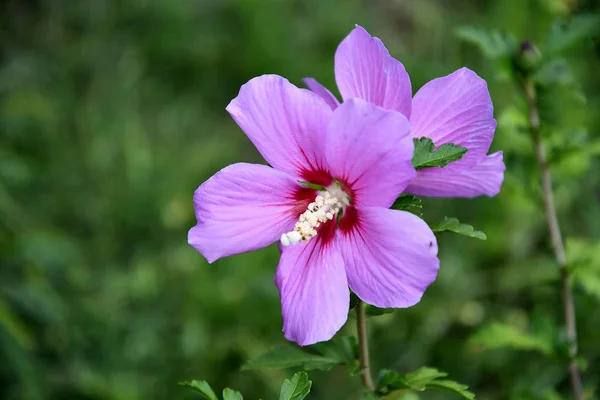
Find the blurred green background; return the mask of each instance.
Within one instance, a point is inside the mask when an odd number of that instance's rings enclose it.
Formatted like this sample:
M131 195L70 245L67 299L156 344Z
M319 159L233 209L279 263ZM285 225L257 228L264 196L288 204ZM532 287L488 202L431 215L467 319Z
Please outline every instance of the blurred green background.
M585 12L599 6L592 1L560 0L193 0L2 0L0 10L0 399L82 399L113 400L196 398L175 383L183 379L206 379L219 391L226 385L241 391L247 399L274 399L287 370L239 371L242 363L283 342L278 294L273 279L278 253L276 246L209 264L187 244L187 230L195 223L191 197L197 186L221 168L237 161L262 162L255 149L224 110L244 82L259 74L276 73L301 86L301 77L312 76L334 89L333 55L338 43L358 23L380 38L409 71L415 91L427 81L466 65L488 80L499 124L492 150L504 150L507 171L500 196L470 200L426 200L424 218L433 223L448 214L487 232L487 242L442 233L439 237L441 268L439 277L417 307L370 319L373 366L409 371L426 364L450 373L450 377L471 386L481 399L558 399L570 389L562 362L537 350L493 349L469 338L494 321L540 337L563 337L558 273L550 250L531 145L523 129L525 110L518 88L509 81L497 79L497 67L483 58L475 47L457 39L453 31L461 24L506 31L542 43L553 20L570 12ZM542 118L549 120L547 140L559 149L572 140L587 140L591 151L567 153L553 164L559 216L571 257L600 261L600 198L598 147L600 120L600 60L592 43L585 42L567 54L574 78L567 88L541 94ZM594 290L592 286L575 285L580 349L590 365L584 375L588 387L600 384L600 277ZM361 384L340 367L328 372L310 372L314 383L310 399L357 399ZM450 394L425 393L422 398L451 398ZM354 334L353 317L341 333Z

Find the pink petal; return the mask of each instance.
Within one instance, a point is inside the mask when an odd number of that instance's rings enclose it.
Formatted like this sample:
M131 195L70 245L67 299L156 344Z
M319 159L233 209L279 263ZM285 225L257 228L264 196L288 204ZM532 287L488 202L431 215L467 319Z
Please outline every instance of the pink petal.
M431 230L423 220L407 212L374 207L357 208L349 208L338 229L339 247L343 256L350 288L365 302L380 307L400 308L409 307L419 302L426 288L435 280L439 266L436 238Z
M493 154L485 157L476 165L472 167L463 167L451 164L443 168L429 168L417 171L417 176L408 187L406 191L413 194L432 197L465 197L470 198L482 195L493 197L499 193L504 177L505 166L503 160L502 152L497 152Z
M347 318L349 306L349 291L345 272L342 257L332 241L326 242L318 236L306 243L300 243L283 248L283 252L276 272L276 283L280 291L283 320L283 329L286 338L303 346L331 339L334 335L344 324ZM336 225L330 222L329 227L324 226L321 230L325 229L334 230Z
M189 231L188 242L211 263L220 258L262 248L278 240L282 234L292 229L299 215L316 195L314 191L301 186L288 175L264 165L239 163L224 168L200 186L194 194L194 206L198 224Z
M421 88L413 98L413 113L410 119L413 138L427 137L432 139L436 146L446 143L452 143L466 147L468 151L464 158L452 165L469 166L476 165L487 153L493 139L496 123L493 117L493 106L486 82L472 71L466 68L462 68L447 76L430 81Z
M321 170L323 165L323 137L332 111L322 98L308 90L298 88L280 76L272 75L264 75L253 79L241 87L239 94L226 108L233 118L254 144L268 163L275 168L300 179L306 179L307 173Z
M359 99L352 99L345 102L334 111L327 132L327 161L331 175L351 189L352 199L356 204L372 206L389 207L415 176L415 171L411 163L414 147L407 119L399 113L381 108Z
M303 80L309 89L320 96L330 106L332 110L338 107L340 103L336 97L324 86L315 79L310 77L308 78L304 78Z
M351 98L360 98L385 108L398 111L410 119L411 113L411 101L412 93L410 79L402 63L391 57L388 51L379 38L373 37L363 28L357 25L355 29L340 43L335 54L335 75L337 84L344 101Z

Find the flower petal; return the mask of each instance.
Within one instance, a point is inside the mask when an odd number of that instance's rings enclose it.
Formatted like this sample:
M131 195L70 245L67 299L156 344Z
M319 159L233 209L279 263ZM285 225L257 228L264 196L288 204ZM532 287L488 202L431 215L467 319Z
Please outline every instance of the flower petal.
M282 234L292 229L299 215L316 196L316 192L303 187L288 175L264 165L239 163L224 168L200 186L194 194L194 206L198 224L189 230L188 242L211 263L220 258L262 248L278 240Z
M413 98L413 113L410 119L413 138L427 137L432 139L436 146L446 143L452 143L465 147L469 150L464 157L453 165L470 166L476 165L487 153L493 140L496 123L493 117L493 106L486 82L472 71L466 68L462 68L447 76L430 81L421 88Z
M505 166L502 152L497 152L483 158L478 164L472 167L465 167L451 164L443 168L429 168L417 171L417 176L411 183L405 191L417 195L433 197L463 197L470 198L482 195L493 197L499 193L504 177Z
M411 162L414 146L407 119L399 113L381 108L359 99L352 99L345 102L335 110L329 125L326 138L327 162L331 176L341 181L352 193L354 202L361 205L389 207L416 175Z
M304 78L303 80L309 89L320 96L330 106L332 110L338 107L340 103L336 97L324 86L315 79L310 77L308 78Z
M393 58L379 38L373 37L363 28L357 25L353 31L340 43L335 54L335 75L337 84L343 99L360 98L385 108L398 111L410 119L411 111L411 101L412 93L410 79L402 63Z
M286 172L295 177L302 178L310 171L319 171L323 163L323 137L332 111L322 98L308 90L298 88L280 76L272 75L264 75L253 79L241 87L239 94L226 108L240 127L250 139L267 162L276 169Z
M375 306L397 308L409 307L419 302L426 288L435 280L439 266L437 255L437 243L434 234L424 221L414 215L407 212L374 207L356 208L348 208L341 222L337 237L343 257L350 288L364 301Z
M331 339L344 324L347 318L349 306L349 291L342 258L334 243L330 241L326 243L318 237L307 242L295 244L284 248L276 273L276 283L280 291L283 321L283 329L286 339L293 341L303 346ZM335 223L329 223L328 229L335 229Z

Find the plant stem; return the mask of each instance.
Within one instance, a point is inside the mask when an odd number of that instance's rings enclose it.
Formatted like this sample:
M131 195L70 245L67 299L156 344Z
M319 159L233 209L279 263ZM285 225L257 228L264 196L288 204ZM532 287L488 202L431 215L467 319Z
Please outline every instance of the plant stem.
M569 274L567 267L565 251L555 207L552 189L552 180L541 138L540 127L540 121L536 98L535 85L528 79L524 85L524 91L529 110L529 122L535 149L537 161L539 165L541 177L545 210L550 235L555 257L560 269L560 274L565 321L567 330L567 336L569 343L569 358L568 367L573 394L576 400L583 400L583 387L580 373L576 358L578 350L577 345L577 335L575 315L575 309L572 290L569 284Z
M365 310L365 303L359 299L356 305L357 321L357 329L359 352L359 359L361 370L361 379L364 386L369 390L373 392L375 390L375 386L373 382L370 369L368 341Z

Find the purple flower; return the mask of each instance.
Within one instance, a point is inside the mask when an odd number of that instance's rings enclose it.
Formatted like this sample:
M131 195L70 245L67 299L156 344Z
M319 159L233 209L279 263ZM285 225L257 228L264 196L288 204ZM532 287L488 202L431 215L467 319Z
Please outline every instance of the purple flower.
M227 110L271 166L241 163L228 166L200 186L193 197L198 224L190 230L188 240L209 262L228 256L258 249L280 241L282 252L275 279L280 292L285 337L303 346L330 339L346 322L349 306L349 287L364 301L379 307L410 307L419 301L428 285L434 281L439 267L436 238L424 221L409 213L388 209L416 174L411 164L413 145L408 120L399 113L381 108L359 99L350 100L333 110L318 96L308 90L298 88L279 76L265 75L251 80L241 88L239 95L228 105ZM298 182L308 182L325 188L317 191Z
M382 107L400 112L410 120L413 138L427 137L432 139L436 146L446 143L453 143L467 148L468 152L460 161L454 162L443 168L428 168L417 171L416 177L407 188L407 192L419 195L437 197L473 197L481 195L494 196L498 193L503 181L505 167L501 151L487 156L493 138L496 125L493 115L493 107L486 82L469 69L463 68L445 77L432 80L423 86L412 99L410 79L403 65L391 56L379 38L373 37L362 27L358 26L340 43L335 55L335 76L338 87L344 101L354 98L360 98ZM340 104L334 95L313 78L306 78L305 82L310 89L319 95L334 109Z

